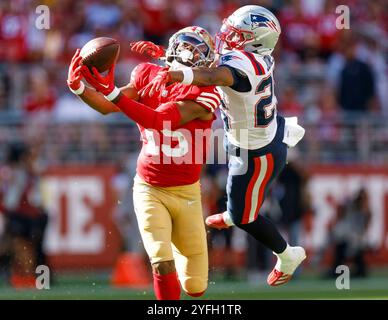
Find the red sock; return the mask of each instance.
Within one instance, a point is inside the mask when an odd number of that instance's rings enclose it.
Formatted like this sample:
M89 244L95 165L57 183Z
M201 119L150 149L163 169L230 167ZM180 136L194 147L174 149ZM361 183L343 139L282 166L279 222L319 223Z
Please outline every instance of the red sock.
M176 271L165 275L153 274L154 284L154 290L157 300L180 300L180 296L181 290Z
M187 292L188 295L194 297L200 297L201 296L206 292L204 291L196 293L191 293Z

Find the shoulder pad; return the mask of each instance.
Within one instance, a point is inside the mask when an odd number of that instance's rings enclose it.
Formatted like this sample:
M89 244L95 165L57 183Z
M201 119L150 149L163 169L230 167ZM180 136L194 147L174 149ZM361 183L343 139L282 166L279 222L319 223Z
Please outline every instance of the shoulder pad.
M188 86L188 90L184 90L181 95L176 100L189 100L193 101L197 103L209 111L214 112L219 106L221 102L221 97L219 93L216 88L217 87L212 86L202 87L192 85Z
M226 53L221 56L220 60L219 65L226 65L240 70L247 74L258 75L264 75L266 71L262 63L259 62L255 55L249 52L238 50L233 50L231 51L226 51Z
M155 64L149 63L141 63L134 68L131 73L130 83L133 84L136 89L139 90L144 86L149 83L151 74L155 74L163 68Z

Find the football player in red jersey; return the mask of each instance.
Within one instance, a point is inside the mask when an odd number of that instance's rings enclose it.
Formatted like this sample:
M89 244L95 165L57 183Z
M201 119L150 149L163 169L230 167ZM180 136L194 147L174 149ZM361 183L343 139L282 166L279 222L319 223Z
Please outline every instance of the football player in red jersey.
M207 288L208 276L208 260L206 235L202 212L199 179L201 166L206 156L207 135L211 133L211 125L215 117L213 113L220 103L220 97L214 86L200 87L178 83L170 84L164 91L141 99L138 92L152 80L160 70L179 69L189 66L209 66L214 59L214 43L206 30L198 27L188 27L177 32L170 39L166 57L167 68L148 63L140 64L132 71L130 84L120 89L114 86L114 66L105 77L94 68L91 73L88 68L80 65L79 49L75 54L69 69L68 84L69 88L91 107L104 114L121 111L137 123L142 136L143 146L139 156L133 194L135 210L144 245L152 265L155 295L159 299L180 299L180 285L187 294L196 297L201 296ZM86 87L80 80L84 77L93 88Z

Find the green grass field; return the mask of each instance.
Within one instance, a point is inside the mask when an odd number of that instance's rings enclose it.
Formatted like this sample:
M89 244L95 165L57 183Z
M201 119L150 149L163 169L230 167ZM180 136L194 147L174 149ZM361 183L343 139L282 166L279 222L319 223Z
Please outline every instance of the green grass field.
M207 293L202 299L210 300L215 299L235 300L242 299L256 299L260 300L269 299L379 299L388 299L388 276L380 274L374 274L366 279L350 279L350 290L338 290L335 286L335 280L321 280L311 276L305 276L299 279L295 279L283 287L272 288L266 285L264 281L255 284L244 281L210 281ZM0 285L0 299L46 299L48 300L77 299L154 299L151 287L146 289L122 289L112 288L109 284L107 274L99 275L94 274L78 275L58 275L55 282L49 290L16 290L4 285ZM188 297L182 294L182 299L192 299Z

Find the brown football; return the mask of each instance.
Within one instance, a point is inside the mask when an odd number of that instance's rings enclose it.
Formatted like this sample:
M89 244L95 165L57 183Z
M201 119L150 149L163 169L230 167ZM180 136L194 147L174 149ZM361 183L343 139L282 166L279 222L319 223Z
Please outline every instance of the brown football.
M120 50L120 46L117 40L107 37L100 37L93 39L84 45L80 52L82 58L82 64L87 66L90 70L92 67L96 67L99 72L103 72L109 70L111 66L115 63L119 55Z

